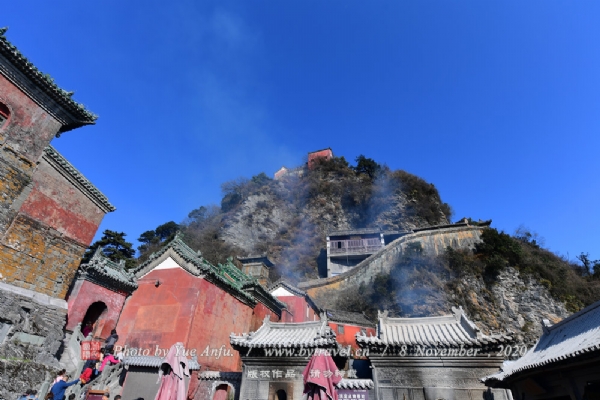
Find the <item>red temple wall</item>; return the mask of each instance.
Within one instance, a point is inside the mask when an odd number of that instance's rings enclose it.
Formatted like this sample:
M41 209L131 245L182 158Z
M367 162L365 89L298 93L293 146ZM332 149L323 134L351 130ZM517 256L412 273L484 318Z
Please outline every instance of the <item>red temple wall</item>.
M363 330L365 331L367 335L371 335L375 336L375 329L370 327L362 327L354 325L345 324L332 322L327 323L336 334L336 338L338 342L343 346L351 345L354 351L360 348L356 341L356 334ZM344 333L339 333L339 327L341 324L344 328Z
M181 268L154 270L138 280L138 288L126 301L117 326L119 337L118 345L126 345L130 349L138 349L147 350L151 353L146 355L155 355L157 345L159 349L167 349L176 342L187 342L190 331L191 321L193 317L201 289L201 281ZM160 282L159 287L154 283Z
M246 332L253 332L257 330L263 324L265 316L270 315L270 320L273 322L279 322L280 318L273 312L271 310L261 303L258 303L255 307L252 313L252 316L249 328ZM234 332L237 333L242 333L240 332Z
M21 207L19 211L36 220L55 229L65 236L87 247L90 245L105 214L98 206L48 163L46 160L42 159L33 176L33 189Z
M271 315L271 320L277 321L278 317L260 303L253 309L234 297L228 292L201 278L196 277L180 268L154 269L138 281L139 287L126 302L117 326L119 337L118 345L127 346L130 356L142 349L142 355L157 355L177 342L182 342L191 357L194 349L203 369L227 371L241 371L241 362L239 353L230 346L230 333L249 332L253 326L259 327L266 315ZM157 280L161 284L156 287Z
M72 331L78 323L82 322L88 310L89 306L96 302L103 302L107 307L106 313L102 315L101 319L102 329L95 334L104 340L110 335L110 331L116 327L119 316L125 302L126 296L124 292L118 293L96 284L89 281L80 279L76 281L67 301L68 305L68 316L66 329Z
M303 322L319 320L320 318L309 305L304 297L296 296L279 296L278 299L286 304L288 312L284 311L282 314L282 322ZM308 309L308 317L307 314L307 307Z
M10 113L9 118L6 124L0 132L0 141L4 145L8 145L13 150L26 157L32 168L41 155L43 150L53 138L62 125L20 89L2 75L0 75L0 102L4 103L9 109Z

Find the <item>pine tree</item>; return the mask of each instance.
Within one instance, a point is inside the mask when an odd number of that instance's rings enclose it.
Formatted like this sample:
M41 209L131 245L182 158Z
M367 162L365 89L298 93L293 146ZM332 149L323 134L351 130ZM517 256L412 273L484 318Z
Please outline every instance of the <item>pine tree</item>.
M123 232L118 232L109 230L105 230L101 239L93 243L88 249L84 255L82 263L85 263L89 261L98 247L102 248L103 255L113 261L118 263L122 260L125 260L125 269L130 269L136 266L135 251L132 247L132 243L126 241L125 238L126 234Z

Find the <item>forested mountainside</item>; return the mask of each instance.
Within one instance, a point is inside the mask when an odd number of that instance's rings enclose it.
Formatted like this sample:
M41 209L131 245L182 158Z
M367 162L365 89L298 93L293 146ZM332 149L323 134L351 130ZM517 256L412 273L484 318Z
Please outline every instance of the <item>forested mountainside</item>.
M213 264L223 263L228 257L266 254L275 264L272 281L282 276L294 283L318 277L319 266L326 262L326 235L330 231L377 227L386 230L407 230L450 223L451 207L443 202L435 186L410 173L381 166L372 160L359 155L353 167L342 157L316 161L310 169L303 167L290 171L280 179L274 180L262 173L249 179L242 178L222 184L223 197L220 205L203 206L190 212L188 218L179 224L171 221L141 235L140 257L130 262L141 262L160 247L178 230L183 231L187 243ZM391 263L387 272L376 275L368 285L343 288L318 300L324 305L344 310L361 311L375 319L377 310L390 309L391 315L414 316L447 314L452 306L461 305L486 332L511 329L526 342L534 340L541 333L540 318L556 321L600 299L600 261L589 260L583 252L579 257L580 263L575 263L558 256L540 246L535 235L523 230L511 235L487 227L481 236L482 240L474 249L448 249L437 256L426 254L414 246ZM117 259L123 255L110 246L104 248L106 255ZM111 232L123 245L123 234Z

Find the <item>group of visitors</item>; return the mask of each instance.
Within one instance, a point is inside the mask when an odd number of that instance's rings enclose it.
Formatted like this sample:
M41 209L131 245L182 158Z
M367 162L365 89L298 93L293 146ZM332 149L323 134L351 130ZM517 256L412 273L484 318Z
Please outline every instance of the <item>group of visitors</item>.
M116 364L120 362L119 358L113 355L114 347L118 339L117 331L113 329L110 336L106 340L100 352L100 356L99 360L95 360L91 359L86 361L82 370L79 380L82 385L84 385L92 380L103 371L107 363Z
M64 400L65 396L65 392L68 387L79 383L83 386L98 376L104 369L107 363L116 364L120 362L119 356L116 357L113 355L114 347L118 339L117 331L113 329L110 336L106 340L100 351L100 358L97 360L91 359L86 361L84 365L80 377L70 382L69 377L64 369L59 372L52 386L50 391L44 400ZM37 397L22 397L18 400L38 400ZM72 394L68 400L74 400L76 395ZM103 400L110 400L107 393L105 399L103 395ZM120 400L120 396L116 395L114 400ZM25 396L29 396L33 391L29 391Z
M24 394L19 397L19 400L38 400L37 395L37 391L32 389L28 389Z

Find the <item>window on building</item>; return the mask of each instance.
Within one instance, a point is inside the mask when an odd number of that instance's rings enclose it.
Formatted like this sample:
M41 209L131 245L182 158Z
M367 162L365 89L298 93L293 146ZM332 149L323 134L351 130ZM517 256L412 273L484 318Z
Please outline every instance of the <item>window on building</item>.
M8 108L5 104L1 103L0 104L0 128L2 128L5 123L8 119L10 113Z
M344 326L342 325L338 325L338 333L343 334L344 334Z

